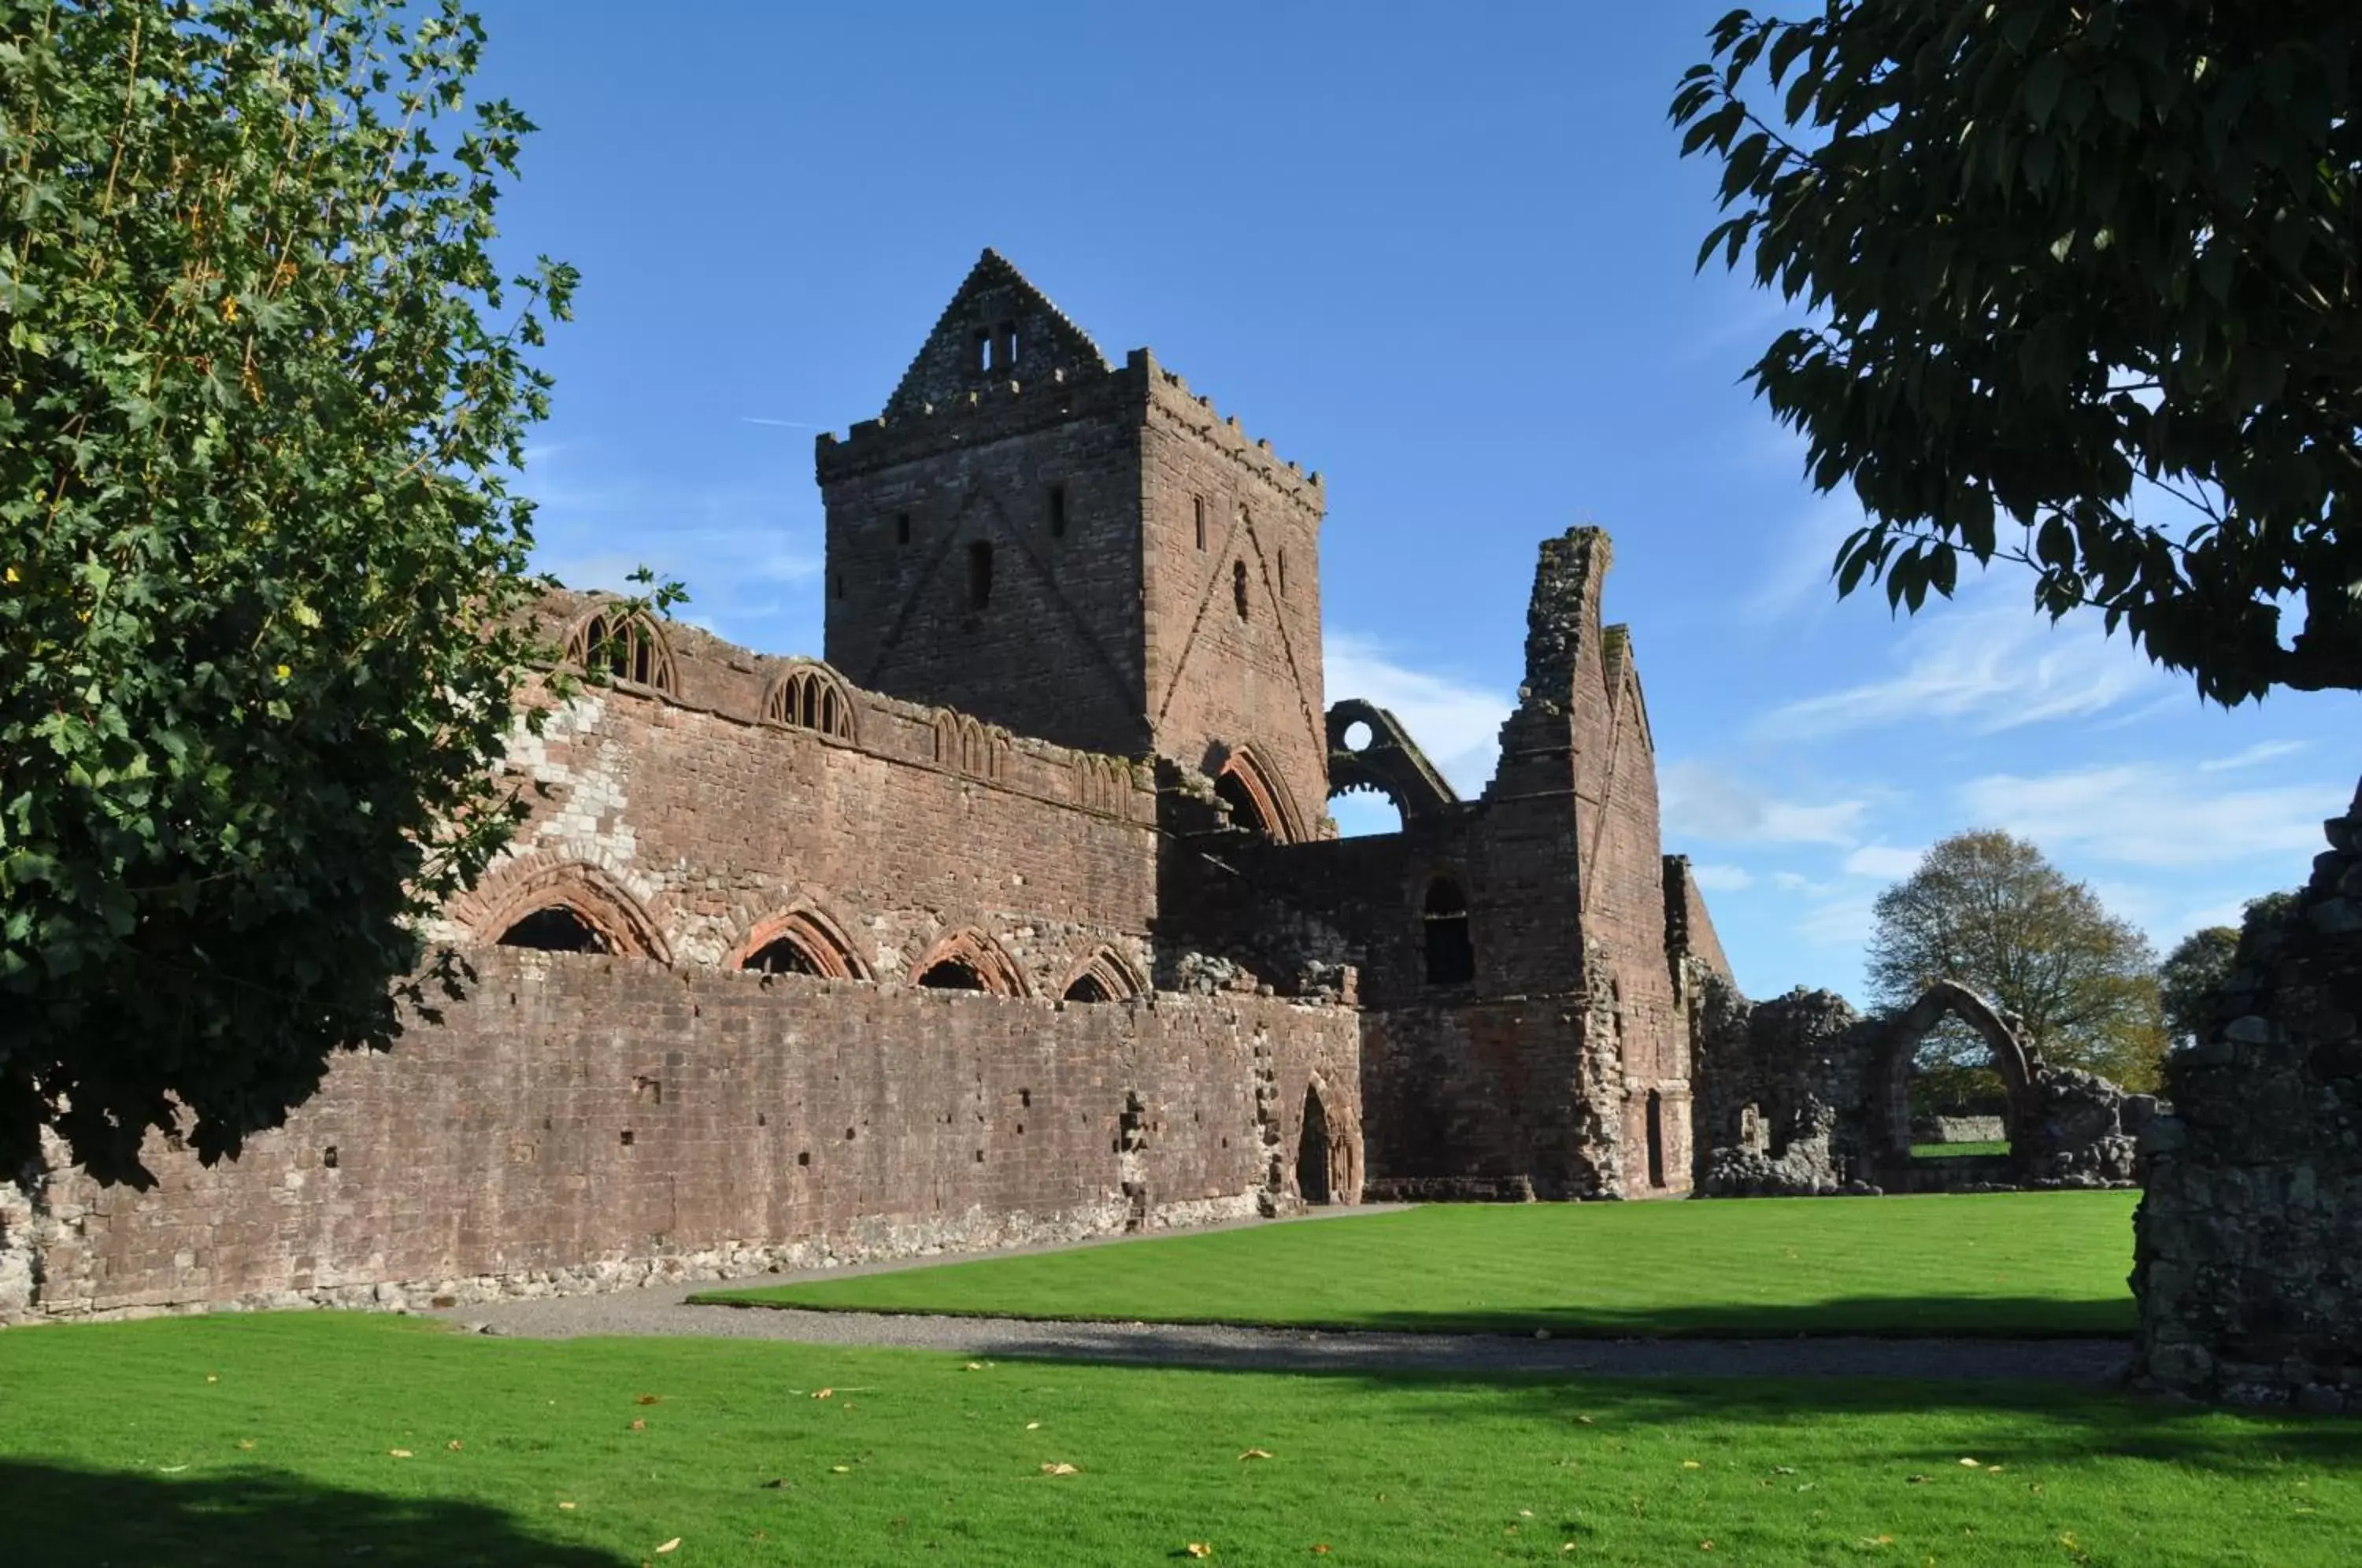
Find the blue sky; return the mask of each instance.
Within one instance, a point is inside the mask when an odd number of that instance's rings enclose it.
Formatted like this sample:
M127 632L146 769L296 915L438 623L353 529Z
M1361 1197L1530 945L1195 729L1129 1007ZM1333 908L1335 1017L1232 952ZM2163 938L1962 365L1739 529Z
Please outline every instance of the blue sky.
M817 651L822 613L812 435L874 415L979 249L1000 248L1114 356L1143 344L1285 455L1323 470L1330 503L1323 552L1330 700L1360 694L1395 709L1467 795L1481 790L1519 678L1524 610L1538 541L1580 521L1612 532L1609 616L1631 624L1659 749L1669 847L1694 856L1743 989L1760 997L1807 983L1859 995L1871 900L1945 833L1996 825L2028 836L2164 945L2257 893L2299 882L2362 766L2353 697L2290 695L2225 714L2089 623L2044 623L2020 574L2001 569L1916 619L1892 619L1879 596L1836 602L1827 563L1859 513L1802 482L1799 448L1738 381L1782 317L1778 302L1691 263L1714 214L1708 169L1679 161L1663 105L1726 0L1647 5L726 5L714 0L651 12L598 0L482 0L491 39L482 80L541 125L502 217L513 255L556 254L584 271L578 320L552 337L557 413L535 443L524 487L542 500L542 564L573 583L612 584L642 561L688 580L691 618L758 649Z

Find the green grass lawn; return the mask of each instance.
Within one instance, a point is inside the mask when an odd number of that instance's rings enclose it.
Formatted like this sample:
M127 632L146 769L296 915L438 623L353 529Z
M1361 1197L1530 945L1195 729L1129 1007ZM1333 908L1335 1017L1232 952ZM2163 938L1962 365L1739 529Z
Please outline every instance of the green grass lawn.
M714 1292L699 1299L830 1309L1126 1320L1208 1321L1434 1331L1630 1334L1938 1333L2043 1335L2129 1332L2136 1320L2128 1287L2133 1192L2100 1191L1847 1199L1515 1206L1437 1206L1403 1212L1198 1234L794 1285Z
M2064 1387L1889 1382L1583 1381L1164 1371L726 1341L525 1342L467 1336L414 1320L317 1312L0 1331L0 1562L219 1568L358 1563L366 1568L620 1568L748 1564L1164 1564L1205 1542L1215 1563L1677 1562L1798 1563L2211 1565L2344 1563L2362 1536L2362 1422L2221 1414Z
M1966 1141L1948 1143L1915 1143L1910 1147L1913 1158L1948 1158L2005 1155L2010 1152L2010 1144L2004 1141Z

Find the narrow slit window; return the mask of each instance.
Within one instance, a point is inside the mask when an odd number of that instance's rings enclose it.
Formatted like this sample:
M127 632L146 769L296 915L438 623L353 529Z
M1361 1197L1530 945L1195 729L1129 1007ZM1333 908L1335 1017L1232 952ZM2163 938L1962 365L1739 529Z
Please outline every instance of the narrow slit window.
M1242 559L1234 561L1232 578L1235 614L1242 624L1249 618L1248 574Z
M1193 497L1194 533L1196 548L1202 552L1207 548L1206 506L1203 496Z
M993 548L989 541L977 540L968 546L968 593L969 606L972 611L980 612L988 606L993 588Z
M910 544L911 536L911 518L910 513L904 512L897 514L895 521L896 544L900 547L905 547Z
M1065 536L1067 525L1067 495L1065 486L1060 484L1051 486L1048 493L1047 513L1049 531L1053 537L1062 538Z
M975 335L976 368L978 373L989 372L993 368L994 339L988 331L979 329Z
M1014 367L1018 359L1019 348L1018 330L1014 323L1003 323L999 330L999 368L1006 370Z
M1280 597L1286 598L1288 591L1287 559L1285 550L1281 548L1276 555L1277 585Z

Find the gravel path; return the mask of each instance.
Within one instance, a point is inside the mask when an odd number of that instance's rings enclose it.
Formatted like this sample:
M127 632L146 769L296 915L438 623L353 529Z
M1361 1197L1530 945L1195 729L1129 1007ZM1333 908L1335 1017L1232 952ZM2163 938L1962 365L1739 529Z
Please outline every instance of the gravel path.
M1611 1376L1882 1376L1981 1380L2025 1379L2094 1384L2117 1379L2128 1364L2130 1346L2120 1340L1901 1339L1852 1337L1764 1339L1532 1339L1496 1335L1319 1331L1197 1325L1033 1320L688 1305L686 1297L717 1285L662 1285L634 1291L473 1304L433 1314L490 1333L550 1339L623 1335L698 1336L931 1350L974 1357L1032 1357L1208 1368L1325 1372L1556 1373ZM900 1261L810 1273L767 1275L737 1284L776 1284L914 1266ZM1083 1244L1124 1244L1121 1239Z

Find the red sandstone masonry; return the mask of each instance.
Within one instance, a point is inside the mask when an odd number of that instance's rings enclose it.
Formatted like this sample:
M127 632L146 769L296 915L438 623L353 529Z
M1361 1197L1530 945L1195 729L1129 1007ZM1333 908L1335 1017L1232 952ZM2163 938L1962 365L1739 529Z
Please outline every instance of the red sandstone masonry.
M1350 1011L1232 997L1087 1006L741 973L680 974L641 960L489 949L474 953L476 991L441 1027L413 1027L392 1054L341 1061L321 1094L235 1163L206 1171L192 1156L152 1148L157 1191L101 1191L76 1172L51 1182L48 1207L62 1236L49 1246L36 1316L133 1312L220 1302L350 1301L592 1286L662 1273L698 1277L729 1270L1120 1230L1140 1208L1152 1223L1251 1214L1281 1148L1285 1203L1307 1089L1318 1084L1341 1159L1358 1143L1356 1021ZM1120 1125L1131 1095L1142 1104L1142 1144L1127 1171Z

